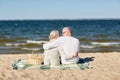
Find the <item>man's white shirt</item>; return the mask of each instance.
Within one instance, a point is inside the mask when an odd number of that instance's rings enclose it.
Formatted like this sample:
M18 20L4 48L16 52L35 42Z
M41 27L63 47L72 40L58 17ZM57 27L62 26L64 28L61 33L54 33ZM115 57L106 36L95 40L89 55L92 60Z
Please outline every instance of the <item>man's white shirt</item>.
M63 47L64 51L67 56L71 56L76 53L79 52L80 48L80 44L79 40L73 37L62 36L64 37L60 37L51 43L44 44L43 47L45 49L49 49L60 46ZM66 64L77 63L79 60L79 56L68 60L67 60L62 57L61 56L62 64Z

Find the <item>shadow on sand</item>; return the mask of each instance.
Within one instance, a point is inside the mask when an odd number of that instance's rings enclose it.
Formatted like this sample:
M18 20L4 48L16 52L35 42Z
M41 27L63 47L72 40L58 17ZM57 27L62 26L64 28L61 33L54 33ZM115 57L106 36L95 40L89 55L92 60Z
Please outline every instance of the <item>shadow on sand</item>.
M77 63L83 63L87 62L94 61L94 58L96 57L87 57L85 58L80 58L79 62Z

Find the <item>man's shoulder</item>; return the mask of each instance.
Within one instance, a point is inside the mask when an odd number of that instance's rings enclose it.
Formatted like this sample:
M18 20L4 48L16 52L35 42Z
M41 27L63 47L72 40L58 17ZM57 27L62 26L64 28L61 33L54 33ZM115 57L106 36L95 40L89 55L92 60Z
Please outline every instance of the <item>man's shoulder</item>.
M74 39L72 40L79 41L77 38L73 37L70 38Z
M70 37L65 36L61 36L60 39L70 39L76 41L80 41L78 39L72 36Z

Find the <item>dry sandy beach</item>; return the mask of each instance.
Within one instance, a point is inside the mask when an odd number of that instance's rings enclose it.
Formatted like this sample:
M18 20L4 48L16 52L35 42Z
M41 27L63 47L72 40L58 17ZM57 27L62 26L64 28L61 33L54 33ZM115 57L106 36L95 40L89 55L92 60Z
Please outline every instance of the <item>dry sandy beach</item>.
M19 59L27 59L28 54L1 54L0 57L0 80L120 80L120 53L116 52L110 52L108 53L81 53L79 54L81 58L86 58L91 61L90 62L90 66L91 65L94 67L91 69L87 69L83 70L79 69L75 69L59 70L44 70L36 69L20 70L13 70L11 66L13 62ZM90 60L93 56L94 57L93 61ZM43 56L42 54L41 56Z

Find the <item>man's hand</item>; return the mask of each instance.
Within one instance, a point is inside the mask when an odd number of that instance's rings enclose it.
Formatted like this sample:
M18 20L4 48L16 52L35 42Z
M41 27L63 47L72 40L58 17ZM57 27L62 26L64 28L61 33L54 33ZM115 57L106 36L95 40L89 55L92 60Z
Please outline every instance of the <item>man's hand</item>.
M78 52L74 54L71 56L74 58L78 56Z

